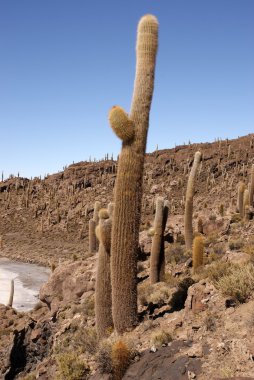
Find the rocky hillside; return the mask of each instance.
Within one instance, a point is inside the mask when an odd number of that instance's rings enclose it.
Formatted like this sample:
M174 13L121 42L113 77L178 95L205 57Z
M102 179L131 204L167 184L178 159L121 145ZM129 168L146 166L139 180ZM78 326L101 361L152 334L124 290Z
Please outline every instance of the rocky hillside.
M94 202L98 200L104 208L113 198L113 191L117 168L117 162L110 160L95 162L82 162L71 165L62 172L49 176L44 179L35 178L31 180L24 178L12 178L0 183L0 235L3 241L1 255L7 257L11 257L26 261L39 262L48 266L48 262L72 258L73 254L81 259L87 251L88 223L93 213ZM145 228L148 223L153 221L153 215L155 207L155 199L158 194L164 196L170 201L171 209L169 220L174 224L175 216L179 217L178 227L181 231L187 179L195 151L200 150L204 156L198 176L196 194L194 201L195 218L202 215L206 220L213 215L219 215L219 208L222 203L226 214L235 211L237 189L238 183L242 180L248 183L251 165L254 161L254 135L249 135L235 140L179 146L173 149L157 151L146 155L142 220L141 231Z
M94 203L98 200L104 208L112 200L117 169L117 162L110 160L95 162L83 162L71 165L62 172L40 179L11 178L0 183L0 232L1 240L0 255L4 257L50 265L53 271L48 283L43 286L40 293L40 302L32 312L23 315L6 306L0 306L0 373L3 379L61 379L71 380L94 379L118 379L165 380L230 378L234 376L243 376L254 379L254 315L253 311L254 299L254 250L252 208L250 208L250 220L242 220L236 210L238 184L242 181L247 185L250 180L250 172L254 159L254 134L234 140L179 146L169 150L159 150L146 155L138 269L139 315L139 325L131 332L125 334L119 342L113 331L109 331L109 338L99 344L95 333L94 300L95 279L97 255L88 253L88 224L93 215ZM198 173L194 203L194 229L201 218L205 240L204 266L193 275L190 253L185 250L183 234L183 220L186 186L194 155L198 149L202 154L202 163ZM155 201L159 194L170 201L170 212L165 233L166 263L166 277L164 281L152 286L149 281L149 259L152 241L147 231L154 221ZM117 355L120 345L122 352L120 359Z

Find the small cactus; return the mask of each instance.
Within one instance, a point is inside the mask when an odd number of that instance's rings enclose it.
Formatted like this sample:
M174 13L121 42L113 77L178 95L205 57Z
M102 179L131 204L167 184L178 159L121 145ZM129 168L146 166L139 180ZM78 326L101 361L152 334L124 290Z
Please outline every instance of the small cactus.
M245 189L243 195L243 207L244 217L247 221L249 218L249 210L250 206L249 201L249 190L247 189Z
M244 218L244 214L243 199L245 188L245 184L242 182L241 182L238 187L238 197L237 204L238 208L241 218Z
M200 152L196 152L194 157L194 161L189 175L187 186L186 194L185 211L184 220L185 242L187 250L191 250L193 241L193 228L192 224L193 210L193 199L195 191L194 185L195 183L195 179L197 172L201 159L201 154Z
M249 203L251 207L253 206L253 202L254 188L254 164L252 164L251 171L250 187L249 192Z
M113 376L113 380L122 380L124 374L130 363L131 355L130 349L128 347L122 340L119 340L114 343L112 347L112 358Z
M164 233L166 225L168 214L169 209L169 205L168 201L164 201L163 197L158 197L156 201L156 210L153 230L154 230L152 241L151 253L150 262L150 280L151 284L153 284L164 280L165 274L165 263L164 240Z
M201 236L199 235L195 237L193 242L192 257L192 263L194 274L198 267L199 267L203 265L204 244L204 238Z
M110 267L110 259L111 237L111 232L112 222L106 209L101 209L99 212L99 222L96 228L96 234L99 241L98 261L97 268L96 276L95 297L95 307L96 327L98 338L101 339L106 336L108 330L113 326L112 313L112 303Z
M95 231L97 225L99 221L99 211L101 207L101 206L100 202L96 201L94 205L94 210L93 219L90 219L89 222L89 253L92 254L97 252L98 250L98 246L99 246Z
M198 233L203 234L203 220L200 218L199 217L197 224L197 229Z
M14 281L15 280L11 279L11 284L10 291L9 300L7 306L12 307L13 303L14 293Z

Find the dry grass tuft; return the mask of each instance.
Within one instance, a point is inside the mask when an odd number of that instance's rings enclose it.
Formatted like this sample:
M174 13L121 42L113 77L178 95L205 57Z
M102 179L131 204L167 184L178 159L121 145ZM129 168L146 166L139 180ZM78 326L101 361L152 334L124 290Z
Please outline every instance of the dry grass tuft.
M151 334L151 345L155 346L157 349L161 347L162 345L166 345L173 340L171 334L162 330L157 330Z
M60 354L56 356L57 368L57 374L55 378L55 380L84 380L88 379L89 376L90 370L88 366L85 361L82 360L77 354L78 353L71 352L73 353L68 353Z

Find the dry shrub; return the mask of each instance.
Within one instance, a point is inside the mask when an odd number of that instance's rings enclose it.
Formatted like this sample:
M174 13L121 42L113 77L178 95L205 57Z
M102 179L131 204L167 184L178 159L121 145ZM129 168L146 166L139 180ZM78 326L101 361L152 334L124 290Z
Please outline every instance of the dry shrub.
M109 337L108 339L103 339L100 343L97 351L96 360L98 368L98 370L102 373L111 373L112 371L112 359L111 355L112 349L112 341Z
M232 250L237 250L242 248L244 244L244 243L243 239L239 238L240 239L231 239L229 242L229 248Z
M233 225L233 223L237 223L241 222L242 219L239 213L237 213L231 216L231 221L230 221Z
M36 380L36 372L34 372L29 374L27 374L24 378L23 376L23 380Z
M217 243L212 247L215 254L218 255L222 256L223 255L226 253L226 244L222 242L218 243Z
M247 244L244 245L243 250L245 252L251 256L251 258L254 258L254 240L252 239L250 240L249 240Z
M213 312L208 311L204 320L204 324L206 328L207 332L208 331L214 332L216 329L216 323L217 317L218 317L216 313L211 313Z
M161 347L163 345L165 345L172 341L172 337L171 334L162 330L160 330L153 332L151 335L151 345L155 346L157 349Z
M147 306L150 302L151 303L158 305L162 305L168 302L169 298L171 294L170 286L169 286L165 283L161 282L153 285L149 284L149 282L146 282L139 287L138 295L139 299L139 303L143 306Z
M75 335L73 335L73 344L74 348L78 348L83 352L87 352L92 355L96 352L98 344L98 339L97 334L95 328L92 328L87 327L83 328L79 328Z
M217 286L222 292L225 295L233 297L234 299L241 303L246 302L251 295L254 290L254 268L252 264L248 264L243 267L237 265L233 268L232 272L224 276L217 282Z
M94 296L90 296L92 297L87 298L85 302L83 303L82 304L84 308L83 309L83 313L89 317L94 317L95 315L95 303Z
M182 245L178 243L173 243L175 244L172 244L166 249L165 254L166 263L176 264L181 263L186 261L185 253L185 249Z
M86 362L81 359L77 354L78 353L71 352L73 353L68 353L60 354L56 356L57 367L57 374L55 380L84 380L88 379L90 371L90 370Z
M217 234L213 232L209 234L208 234L205 241L205 246L209 246L211 244L215 244L217 241L218 236L217 235Z
M199 273L200 280L202 278L208 278L215 284L224 276L232 273L233 270L235 266L236 265L228 262L224 262L220 260L213 263L200 272Z

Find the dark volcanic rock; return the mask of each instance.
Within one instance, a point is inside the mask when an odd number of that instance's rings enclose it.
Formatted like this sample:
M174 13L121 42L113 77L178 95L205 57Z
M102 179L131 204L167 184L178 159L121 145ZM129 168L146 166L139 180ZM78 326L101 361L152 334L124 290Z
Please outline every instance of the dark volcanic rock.
M154 353L149 351L145 351L138 362L130 366L123 378L123 380L132 380L136 379L143 380L188 380L188 372L192 372L196 375L200 373L201 365L200 359L195 358L191 358L186 355L179 356L177 355L181 349L189 346L189 342L179 341L175 341L170 346L159 349L158 351Z

